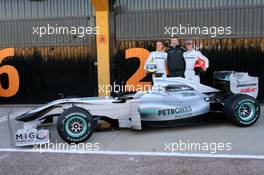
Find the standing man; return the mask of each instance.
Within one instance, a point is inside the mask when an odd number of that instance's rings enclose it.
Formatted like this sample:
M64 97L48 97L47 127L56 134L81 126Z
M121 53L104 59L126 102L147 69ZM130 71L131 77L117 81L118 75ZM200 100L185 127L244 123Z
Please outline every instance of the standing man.
M185 49L179 45L179 39L176 37L173 38L171 38L170 46L168 50L166 51L168 55L167 60L167 64L169 72L169 76L172 77L182 77L184 78L185 65L185 61L183 57L183 53L187 50Z
M196 69L198 68L203 70L201 71L206 71L209 66L209 62L207 58L199 51L197 51L194 49L193 48L193 41L190 39L186 41L186 46L187 50L183 55L184 58L186 63L185 78L191 81L197 82L200 83L200 80L199 73L196 73Z
M166 73L167 53L163 51L164 47L164 46L162 42L161 41L157 41L156 44L156 51L152 51L149 56L145 64L144 69L146 73L152 73L154 77L165 77L167 76Z

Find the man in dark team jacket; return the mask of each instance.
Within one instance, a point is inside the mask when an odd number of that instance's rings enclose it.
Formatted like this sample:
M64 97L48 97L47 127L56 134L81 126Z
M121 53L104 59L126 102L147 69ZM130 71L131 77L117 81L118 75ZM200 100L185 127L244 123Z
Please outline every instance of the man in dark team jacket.
M169 72L169 76L172 77L183 77L184 79L185 65L185 61L183 57L183 53L187 50L186 49L180 46L179 43L179 39L176 37L172 38L171 37L171 41L169 49L167 50L166 51L168 55L167 58L167 64Z

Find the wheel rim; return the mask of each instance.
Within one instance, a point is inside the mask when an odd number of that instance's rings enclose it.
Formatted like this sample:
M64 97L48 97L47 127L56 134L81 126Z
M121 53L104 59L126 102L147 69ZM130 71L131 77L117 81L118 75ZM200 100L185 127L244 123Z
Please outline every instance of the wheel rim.
M71 137L76 138L82 137L86 132L89 128L89 126L86 121L85 121L83 117L76 115L75 115L71 117L66 121L65 128L66 133Z
M244 102L241 104L240 105L238 109L238 116L239 116L241 120L245 121L249 121L253 119L255 116L256 110L254 104L253 104L250 102Z

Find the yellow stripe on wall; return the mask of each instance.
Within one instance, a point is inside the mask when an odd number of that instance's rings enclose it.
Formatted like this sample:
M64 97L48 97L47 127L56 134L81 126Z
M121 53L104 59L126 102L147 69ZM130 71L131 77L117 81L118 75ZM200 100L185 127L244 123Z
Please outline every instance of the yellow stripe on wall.
M108 0L92 0L92 3L96 11L95 13L96 17L96 27L99 27L99 31L100 31L96 38L97 51L98 81L98 95L101 96L106 96L110 95L109 92L105 92L100 90L99 86L105 86L103 87L110 85L110 69L109 42L109 4Z

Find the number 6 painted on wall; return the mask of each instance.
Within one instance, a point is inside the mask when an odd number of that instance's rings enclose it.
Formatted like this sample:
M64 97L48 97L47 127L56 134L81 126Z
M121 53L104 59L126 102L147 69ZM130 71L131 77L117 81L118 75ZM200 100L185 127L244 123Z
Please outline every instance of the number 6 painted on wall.
M19 75L15 67L9 65L5 65L0 67L0 75L5 73L6 75L7 73L8 77L9 87L6 89L3 88L0 81L0 97L9 97L13 96L18 92L19 88ZM0 51L0 62L1 64L4 59L5 58L10 56L14 56L14 48L9 48L1 50Z

